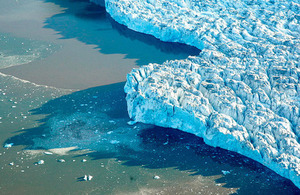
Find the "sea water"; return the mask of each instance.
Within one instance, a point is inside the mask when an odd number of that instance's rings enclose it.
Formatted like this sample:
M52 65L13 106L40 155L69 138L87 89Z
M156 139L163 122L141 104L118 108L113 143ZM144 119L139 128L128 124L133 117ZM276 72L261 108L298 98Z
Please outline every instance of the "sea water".
M0 194L179 194L298 194L298 190L293 184L260 164L238 154L205 145L202 139L184 132L142 124L131 124L128 117L123 89L126 75L132 68L152 62L160 63L166 60L183 59L190 55L197 55L199 50L176 44L167 44L142 34L136 33L114 22L107 14L104 9L86 1L69 1L41 0L17 1L1 0L0 6L0 142L4 146L0 148ZM84 181L84 175L93 175L92 181ZM6 149L4 145L13 143L12 147Z

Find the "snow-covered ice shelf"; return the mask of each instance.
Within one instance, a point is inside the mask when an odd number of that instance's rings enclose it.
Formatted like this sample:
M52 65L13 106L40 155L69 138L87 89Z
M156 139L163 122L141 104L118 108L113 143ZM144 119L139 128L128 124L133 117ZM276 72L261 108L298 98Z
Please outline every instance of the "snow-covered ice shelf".
M125 25L134 30L152 35L164 41L179 42L195 46L203 50L198 56L190 57L185 60L168 61L163 64L150 64L134 70L128 75L125 89L129 115L135 121L180 129L203 137L207 144L237 152L260 162L284 177L288 178L300 188L300 146L299 142L300 128L300 1L259 0L255 1L239 0L235 1L227 0L210 0L206 1L188 0L105 0L106 8L110 15L118 22Z

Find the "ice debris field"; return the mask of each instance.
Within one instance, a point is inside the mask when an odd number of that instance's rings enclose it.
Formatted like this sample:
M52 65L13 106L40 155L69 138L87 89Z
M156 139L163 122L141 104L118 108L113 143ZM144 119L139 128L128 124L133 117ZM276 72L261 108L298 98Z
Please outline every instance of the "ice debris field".
M128 75L125 89L129 115L134 121L179 129L203 137L207 144L238 152L259 162L292 181L300 188L300 146L299 142L300 128L300 1L262 0L251 1L245 0L210 0L206 1L188 0L106 0L105 5L108 12L116 21L136 31L153 35L164 41L179 42L198 47L202 52L197 56L190 57L185 60L168 61L162 64L150 64L134 70ZM102 1L92 0L98 4Z

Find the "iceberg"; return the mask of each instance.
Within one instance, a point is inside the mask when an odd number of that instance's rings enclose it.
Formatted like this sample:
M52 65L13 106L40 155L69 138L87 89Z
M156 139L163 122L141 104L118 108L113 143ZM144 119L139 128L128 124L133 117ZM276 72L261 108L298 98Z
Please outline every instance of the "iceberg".
M128 74L125 89L129 116L133 121L173 128L192 133L203 138L208 145L219 147L242 154L259 162L292 181L300 189L300 145L299 141L300 129L300 1L281 1L265 0L249 1L211 0L205 1L183 0L106 0L105 5L108 12L116 21L136 31L153 35L163 41L178 42L194 46L202 50L198 56L191 56L187 59L181 60L168 61L162 64L149 64L133 70Z

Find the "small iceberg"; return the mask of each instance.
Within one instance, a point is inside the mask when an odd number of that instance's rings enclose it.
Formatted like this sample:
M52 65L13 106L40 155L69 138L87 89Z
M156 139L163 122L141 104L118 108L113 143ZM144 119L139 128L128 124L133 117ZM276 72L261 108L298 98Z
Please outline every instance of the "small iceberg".
M44 160L40 160L36 163L39 165L40 165L44 164Z
M152 178L157 180L160 179L160 176L156 175Z
M136 121L128 121L127 124L129 125L133 125L137 123Z
M65 163L64 162L66 161L63 159L58 159L57 162Z
M44 154L47 155L52 155L54 153L45 151Z
M222 170L223 175L231 174L230 173L230 171Z
M15 144L13 143L6 143L4 146L4 148L10 148Z
M91 181L93 177L94 176L89 175L85 175L83 178L84 181Z

